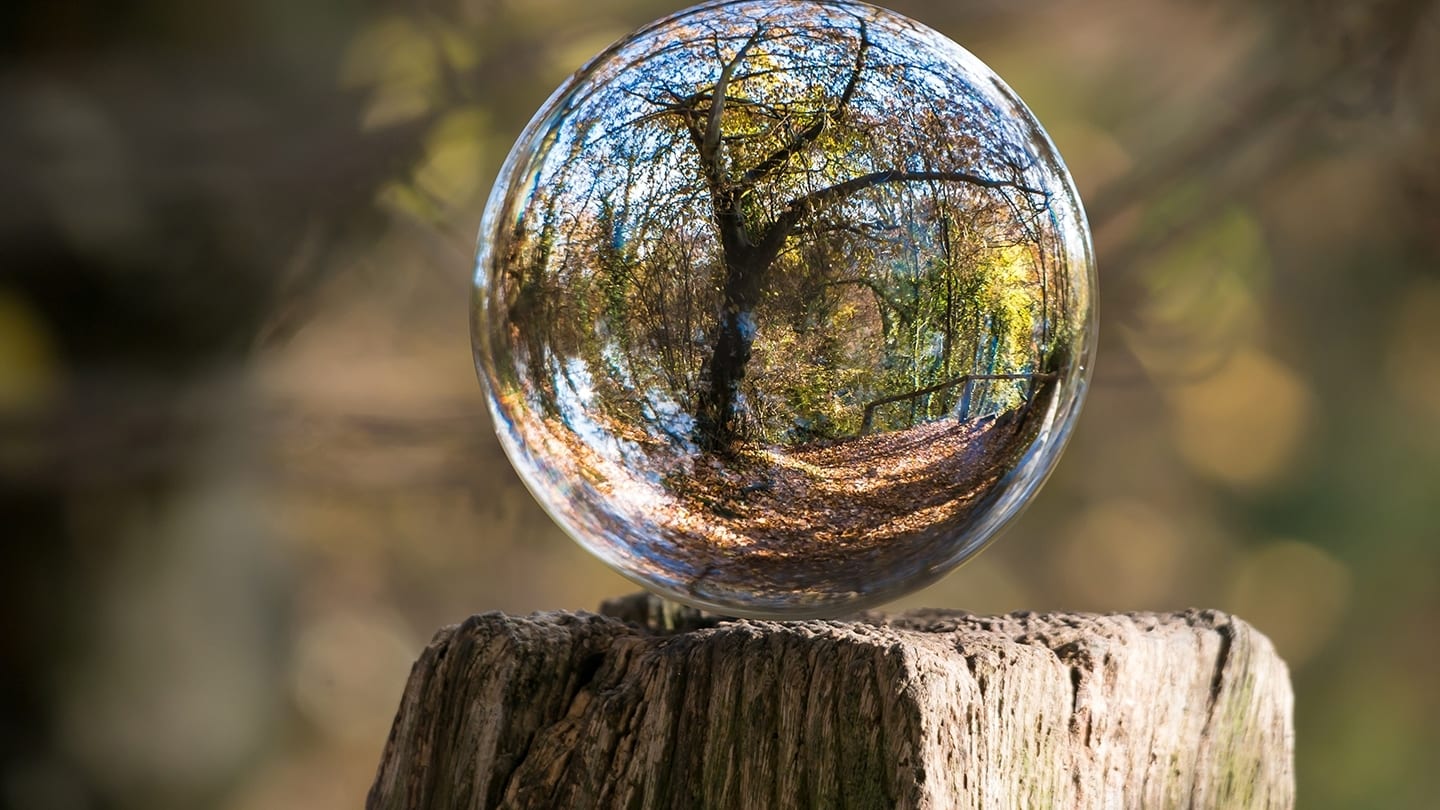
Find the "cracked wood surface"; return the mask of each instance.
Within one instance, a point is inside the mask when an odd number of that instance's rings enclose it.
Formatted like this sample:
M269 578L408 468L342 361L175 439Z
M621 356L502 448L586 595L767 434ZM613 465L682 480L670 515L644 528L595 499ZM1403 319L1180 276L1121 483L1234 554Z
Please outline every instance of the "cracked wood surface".
M519 618L491 612L441 630L413 667L367 806L372 810L482 808L1283 808L1294 806L1292 695L1286 668L1264 636L1234 617L1214 611L1112 615L1019 613L991 618L944 611L859 615L847 621L772 622L722 619L636 595L605 604L600 615L548 613Z

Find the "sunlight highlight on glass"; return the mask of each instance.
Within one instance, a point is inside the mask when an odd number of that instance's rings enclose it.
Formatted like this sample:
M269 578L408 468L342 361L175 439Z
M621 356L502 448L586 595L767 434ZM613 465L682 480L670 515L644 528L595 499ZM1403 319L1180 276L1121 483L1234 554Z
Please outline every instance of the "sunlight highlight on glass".
M522 134L502 169L482 223L473 310L473 347L502 443L531 492L575 539L623 574L673 599L735 615L825 616L887 600L929 584L978 551L1029 499L1054 465L1080 406L1093 347L1094 270L1087 225L1071 180L1048 137L1011 89L967 51L919 23L868 5L840 2L725 2L684 11L633 34L591 61L554 94Z

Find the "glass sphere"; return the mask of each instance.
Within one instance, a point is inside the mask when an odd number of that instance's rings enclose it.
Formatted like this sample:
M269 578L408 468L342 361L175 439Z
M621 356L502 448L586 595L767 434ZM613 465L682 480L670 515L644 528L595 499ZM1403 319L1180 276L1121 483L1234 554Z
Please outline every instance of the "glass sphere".
M656 22L612 46L571 77L538 112L512 149L491 195L480 233L472 314L472 345L502 444L530 490L570 535L619 572L668 598L732 615L791 617L831 615L890 599L929 584L980 550L1035 492L1057 460L1083 398L1094 341L1094 267L1087 225L1071 178L1037 120L998 76L960 46L911 19L861 3L757 0L702 5Z

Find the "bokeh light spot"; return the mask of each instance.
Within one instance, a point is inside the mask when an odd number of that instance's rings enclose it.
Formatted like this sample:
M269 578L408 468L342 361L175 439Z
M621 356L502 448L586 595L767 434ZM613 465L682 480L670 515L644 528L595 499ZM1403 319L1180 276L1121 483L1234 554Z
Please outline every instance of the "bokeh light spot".
M449 113L437 124L429 135L427 156L415 176L417 185L432 195L447 203L460 203L473 198L480 191L485 140L488 130L487 116L479 108L466 108Z
M363 119L363 127L367 129L380 128L415 119L427 113L437 100L436 87L440 80L442 52L436 39L425 32L413 21L400 17L390 17L371 24L351 42L341 66L340 80L343 87L371 89L371 100Z
M420 646L397 615L382 609L364 610L350 604L344 611L328 612L317 617L301 629L296 644L295 661L291 677L292 694L300 711L326 735L351 743L367 743L384 738L394 713L395 698L402 690L414 657Z
M1389 347L1385 360L1385 369L1388 383L1396 398L1430 423L1432 437L1436 432L1433 427L1440 424L1440 350L1440 288L1440 282L1424 281L1416 284L1401 296L1393 323Z
M0 287L0 415L34 413L50 402L59 385L57 362L51 338L45 325L24 300Z
M1264 545L1248 553L1235 572L1226 603L1227 608L1256 626L1274 642L1278 651L1291 667L1299 667L1315 655L1335 633L1347 610L1351 593L1351 574L1343 563L1316 546L1293 540L1281 540Z
M1184 570L1187 539L1171 519L1145 503L1131 499L1111 499L1093 506L1076 520L1065 533L1055 562L1060 579L1070 584L1073 591L1087 609L1102 610L1175 608L1165 603Z
M1256 349L1239 350L1213 375L1192 383L1171 387L1168 391L1177 443L1184 460L1196 471L1230 486L1255 486L1272 481L1284 473L1300 449L1311 422L1314 397L1294 371Z

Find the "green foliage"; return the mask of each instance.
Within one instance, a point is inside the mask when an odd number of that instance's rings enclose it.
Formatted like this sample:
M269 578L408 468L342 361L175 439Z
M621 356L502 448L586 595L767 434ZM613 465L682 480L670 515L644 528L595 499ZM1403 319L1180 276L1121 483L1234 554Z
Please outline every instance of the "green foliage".
M559 300L514 313L520 341L554 353L549 364L530 364L532 397L544 410L563 410L564 392L545 393L560 367L578 360L595 380L578 386L597 396L586 406L654 425L657 439L683 441L680 421L665 425L664 412L690 415L696 442L729 451L740 436L766 443L793 443L855 434L873 401L941 385L940 390L885 407L872 427L895 430L952 413L963 392L941 384L967 374L1025 374L1045 366L1045 354L1078 336L1084 302L1071 297L1065 276L1081 272L1062 247L1070 238L1052 204L1063 192L1008 130L994 100L941 58L899 52L887 33L846 11L816 7L761 26L746 24L606 61L536 154L516 233L547 278L522 282ZM979 416L1020 407L1028 389L1010 382L983 382L968 388L969 414ZM914 79L916 68L935 75L934 83Z

